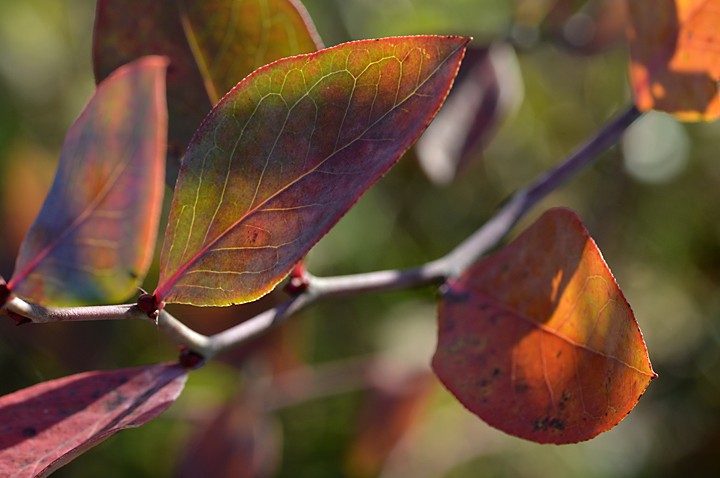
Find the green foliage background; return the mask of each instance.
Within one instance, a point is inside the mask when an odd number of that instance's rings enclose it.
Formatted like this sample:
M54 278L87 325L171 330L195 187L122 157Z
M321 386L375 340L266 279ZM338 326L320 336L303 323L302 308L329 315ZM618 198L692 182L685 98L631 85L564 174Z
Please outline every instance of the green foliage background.
M720 468L714 456L720 437L720 225L717 206L720 202L720 124L680 124L664 114L650 114L634 126L621 145L604 156L601 162L549 197L523 224L549 206L564 205L580 212L634 310L646 338L655 370L660 374L634 412L615 429L587 443L561 447L535 445L496 432L462 409L438 384L423 415L417 420L407 449L382 476L634 477L708 474ZM423 176L412 153L372 189L310 255L310 270L319 276L416 265L444 254L492 215L496 206L509 194L558 161L630 101L626 70L627 54L622 45L592 56L575 55L542 39L519 55L526 92L520 111L501 130L480 161L449 188L437 188ZM77 0L0 0L0 247L0 274L9 277L20 241L51 180L63 135L92 92L90 45L94 3ZM322 364L375 354L400 363L427 368L434 345L434 292L426 289L328 302L314 307L288 326L268 356L292 355L292 361ZM177 352L163 335L142 323L83 323L14 327L9 319L0 321L0 394L44 380L94 368L114 368L172 359ZM55 475L78 477L169 476L176 472L190 437L200 432L205 418L267 367L266 361L233 355L192 375L186 392L172 409L154 423L118 435ZM350 39L416 33L468 33L480 40L502 37L512 21L512 2L485 0L383 0L306 0L306 4L327 46ZM279 477L358 476L346 463L366 394L356 390L285 407L278 414L284 437ZM183 310L178 313L206 332L220 329L258 310L254 305L217 313ZM152 288L156 272L151 272L147 287Z

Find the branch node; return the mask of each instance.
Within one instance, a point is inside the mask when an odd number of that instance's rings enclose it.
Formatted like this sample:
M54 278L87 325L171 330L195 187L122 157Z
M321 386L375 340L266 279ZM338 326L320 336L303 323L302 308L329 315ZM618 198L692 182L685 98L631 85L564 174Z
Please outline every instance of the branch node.
M159 314L159 310L163 308L164 303L158 303L156 296L146 293L139 295L137 303L137 307L142 311L146 313L149 318L153 320L157 323L158 318Z
M285 285L284 290L286 293L292 296L296 296L306 291L310 285L310 278L306 268L305 263L302 261L294 267L289 276L289 282Z
M194 351L188 348L183 346L180 350L179 358L179 362L184 368L189 369L196 369L201 367L205 362L205 357Z

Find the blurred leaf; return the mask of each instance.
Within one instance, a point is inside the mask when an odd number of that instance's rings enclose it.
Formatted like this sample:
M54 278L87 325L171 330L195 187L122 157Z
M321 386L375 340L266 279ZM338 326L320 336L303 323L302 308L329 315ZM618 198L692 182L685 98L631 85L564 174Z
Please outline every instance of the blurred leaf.
M22 244L13 275L7 286L17 295L44 304L67 305L116 302L126 299L143 279L152 260L162 200L167 116L165 103L164 76L167 60L161 57L146 57L119 69L99 86L96 92L67 134L54 182L39 214Z
M628 11L627 0L558 0L553 5L543 23L543 28L557 41L575 53L586 54L595 54L603 51L617 44L625 38L625 32L628 22Z
M2 192L3 224L3 258L11 264L15 261L17 252L24 238L42 207L43 201L49 190L53 180L53 170L57 162L57 156L45 151L33 143L19 142L10 148L7 157L7 164L2 175Z
M228 402L221 408L212 420L205 428L196 432L193 438L188 444L175 476L191 478L204 476L216 478L256 478L273 476L280 463L282 439L278 423L263 412L262 407L256 397L242 396Z
M281 60L250 75L218 104L199 129L186 154L177 183L162 253L160 279L154 296L159 301L221 306L254 300L270 291L366 190L396 162L429 123L449 91L468 40L462 37L416 36L352 42L311 54Z
M471 268L455 283L451 283L441 302L439 313L439 345L432 364L436 374L461 403L489 424L507 433L540 443L571 443L589 439L615 426L635 405L654 375L643 339L632 312L596 246L574 212L555 208L546 213L507 247Z
M168 144L170 185L174 185L178 164L194 132L214 104L241 80L257 68L280 58L314 51L322 46L308 15L300 3L293 0L254 0L250 1L220 0L188 1L98 0L93 48L94 71L98 82L120 65L146 54L160 54L168 56L171 61L168 74L169 139Z
M641 110L655 109L675 114L679 119L687 121L710 121L720 117L720 97L718 93L720 79L720 0L636 0L628 2L631 22L628 31L631 57L630 74L636 105Z
M87 372L41 383L0 398L0 475L18 477L47 476L55 470L122 429L137 427L156 417L173 403L183 389L187 375L185 370L176 364L161 364L120 370Z
M360 416L358 435L349 453L347 465L348 476L357 477L378 476L384 463L395 447L410 429L416 424L416 420L424 408L436 382L428 370L413 369L389 374L381 370L376 371L363 409Z
M499 124L516 110L522 100L523 92L522 80L514 50L509 45L495 44L484 48L468 48L457 78L455 86L437 117L418 141L417 153L421 166L431 180L438 184L446 184L453 180L456 176L479 151L485 147L492 138Z

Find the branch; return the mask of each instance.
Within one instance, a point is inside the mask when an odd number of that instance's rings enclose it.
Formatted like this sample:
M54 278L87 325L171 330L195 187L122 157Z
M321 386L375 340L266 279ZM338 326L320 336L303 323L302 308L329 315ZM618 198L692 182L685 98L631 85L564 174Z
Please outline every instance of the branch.
M283 303L231 328L210 337L199 334L165 311L161 311L155 322L133 304L68 308L51 308L28 303L14 296L6 304L7 310L36 323L65 321L138 319L156 323L158 327L179 343L207 359L247 342L317 301L333 297L358 295L364 293L398 290L428 285L441 285L450 278L456 277L499 243L525 213L545 197L594 161L606 150L617 142L627 127L642 114L633 106L612 120L600 131L557 166L540 176L527 187L516 192L489 221L445 256L415 268L321 278L306 274L306 289Z

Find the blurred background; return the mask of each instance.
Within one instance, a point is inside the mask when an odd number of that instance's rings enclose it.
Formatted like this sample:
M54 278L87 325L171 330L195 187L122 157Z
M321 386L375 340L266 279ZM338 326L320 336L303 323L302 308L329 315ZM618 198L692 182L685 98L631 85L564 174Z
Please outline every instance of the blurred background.
M598 244L633 309L644 334L655 370L659 375L634 411L616 428L586 443L559 447L533 444L495 431L464 410L433 377L428 366L435 344L436 292L430 288L329 301L311 308L248 348L224 356L191 375L185 393L166 414L137 430L124 431L56 473L58 477L193 476L367 477L604 477L717 476L720 470L715 451L720 443L720 176L720 123L682 124L661 113L649 113L632 126L618 146L531 212L516 230L520 230L550 206L565 206L577 210ZM505 198L559 161L629 103L623 1L527 0L304 0L326 46L353 39L420 33L472 34L479 48L496 41L509 41L510 76L500 82L507 100L498 112L497 127L471 150L461 175L447 185L429 180L413 151L369 191L309 256L309 271L320 276L414 266L443 255L486 221ZM64 133L94 90L90 58L94 3L81 0L0 0L0 275L10 277L18 248L51 183ZM0 322L0 394L46 380L90 369L117 368L175 359L178 348L146 323L78 323L15 327L9 319ZM174 309L178 316L206 334L221 330L283 299L280 291L255 304L220 310ZM156 270L148 277L148 289L154 286Z

